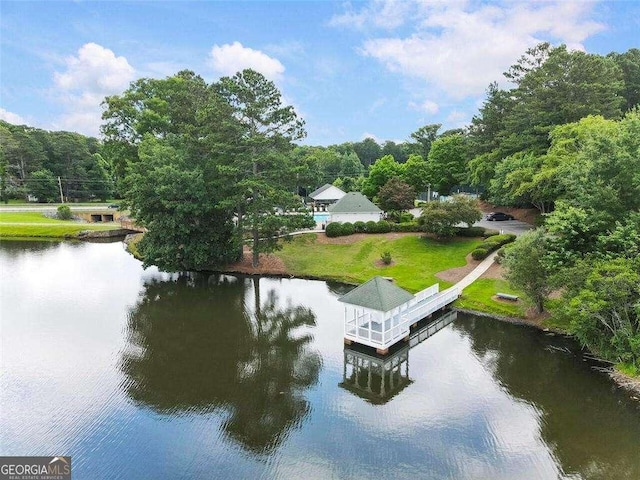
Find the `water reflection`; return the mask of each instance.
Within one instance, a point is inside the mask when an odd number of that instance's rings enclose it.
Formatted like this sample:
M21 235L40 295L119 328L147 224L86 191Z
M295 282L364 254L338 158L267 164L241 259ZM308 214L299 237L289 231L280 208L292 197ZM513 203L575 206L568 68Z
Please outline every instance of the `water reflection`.
M423 342L454 321L457 317L457 311L449 311L435 319L425 319L419 322L412 331L407 342L401 342L392 347L389 354L384 356L375 353L373 349L355 344L344 347L344 356L343 379L339 386L372 403L378 405L387 403L414 381L409 378L409 353L411 349Z
M316 317L310 309L289 304L282 306L275 290L269 290L264 301L260 301L259 280L254 281L253 294L248 294L251 282L241 278L222 276L195 279L191 276L180 276L169 281L146 284L139 301L131 310L128 322L128 346L122 356L121 369L126 375L124 388L131 399L162 414L201 413L221 410L228 414L223 425L224 434L252 452L268 453L280 444L292 429L299 426L311 410L304 391L317 383L321 365L321 357L310 348Z
M640 439L639 406L626 395L601 394L608 389L610 394L615 388L605 376L597 377L588 363L583 361L574 343L561 337L551 338L536 331L475 317L466 317L454 324L454 328L462 333L470 340L473 351L502 386L512 395L532 404L542 415L541 434L566 474L578 474L590 478L640 478L640 466L637 455L630 454L630 449L621 447L636 445Z

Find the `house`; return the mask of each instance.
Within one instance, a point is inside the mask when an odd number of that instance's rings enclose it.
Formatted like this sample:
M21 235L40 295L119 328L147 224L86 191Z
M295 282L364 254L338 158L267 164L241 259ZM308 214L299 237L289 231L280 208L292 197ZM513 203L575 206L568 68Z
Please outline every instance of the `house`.
M383 211L374 204L362 194L359 192L349 192L329 208L329 223L334 222L338 222L343 223L348 222L353 223L357 221L361 221L365 222L372 221L376 222L382 219Z
M347 194L339 188L329 184L325 184L310 194L309 197L313 199L313 211L326 211L330 205L334 204Z

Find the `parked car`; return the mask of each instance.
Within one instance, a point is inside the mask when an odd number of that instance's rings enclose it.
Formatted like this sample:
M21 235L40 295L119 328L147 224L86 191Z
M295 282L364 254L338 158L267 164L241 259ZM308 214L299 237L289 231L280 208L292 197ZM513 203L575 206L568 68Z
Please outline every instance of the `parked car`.
M487 215L486 220L491 221L501 221L514 220L514 218L512 215L501 212L492 212L488 214Z
M119 209L121 205L113 203L115 204L112 204L108 205L108 208L113 209Z

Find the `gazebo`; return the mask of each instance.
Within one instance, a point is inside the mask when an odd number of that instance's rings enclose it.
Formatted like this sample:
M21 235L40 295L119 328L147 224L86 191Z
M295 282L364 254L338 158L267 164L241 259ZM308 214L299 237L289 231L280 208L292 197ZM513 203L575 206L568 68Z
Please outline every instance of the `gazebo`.
M403 313L407 311L415 297L410 293L382 277L377 276L340 297L339 301L345 303L345 318L344 333L345 343L350 344L354 342L372 347L380 354L386 354L390 346L409 336L410 326L410 319L404 317Z

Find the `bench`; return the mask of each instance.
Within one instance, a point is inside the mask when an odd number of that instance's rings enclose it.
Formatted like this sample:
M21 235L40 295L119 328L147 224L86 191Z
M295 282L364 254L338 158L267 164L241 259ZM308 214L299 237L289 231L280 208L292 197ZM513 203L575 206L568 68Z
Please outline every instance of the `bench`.
M519 297L516 295L509 294L505 293L498 292L496 295L498 298L513 301L518 301Z

